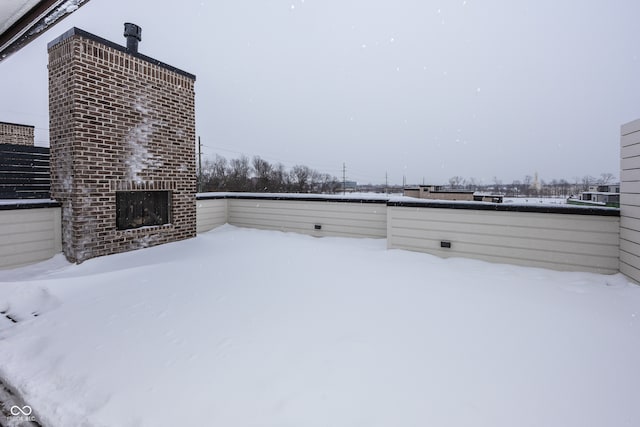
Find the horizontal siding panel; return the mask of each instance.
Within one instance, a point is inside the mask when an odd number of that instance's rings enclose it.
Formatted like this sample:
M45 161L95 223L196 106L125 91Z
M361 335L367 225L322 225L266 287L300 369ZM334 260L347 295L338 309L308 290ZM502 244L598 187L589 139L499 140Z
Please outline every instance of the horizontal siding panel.
M634 168L623 170L621 172L621 184L624 188L624 186L631 186L635 183L640 182L640 167Z
M21 243L27 243L43 241L48 241L50 240L53 244L55 241L54 231L49 222L49 226L45 229L40 231L33 231L26 233L0 234L0 239L1 237L3 245L11 245Z
M440 221L396 220L393 225L397 229L403 228L409 232L416 230L428 230L463 235L467 234L474 235L511 237L529 240L539 240L553 242L563 242L614 245L618 245L618 223L617 219L613 223L616 229L612 231L609 223L603 223L605 231L601 231L597 228L602 224L593 223L593 229L589 232L578 231L563 229L537 228L526 225L517 225L504 226L489 224L468 223Z
M38 208L36 209L28 209L6 210L0 211L0 268L12 268L48 259L61 251L61 208Z
M401 248L420 251L448 257L457 256L519 265L538 266L560 270L573 270L609 273L617 271L619 260L619 217L610 217L541 213L503 212L443 209L389 207L388 215L389 219L388 242L389 248ZM440 241L451 241L451 249L440 248Z
M639 255L635 252L629 252L621 249L620 254L620 262L629 265L629 266L640 267L640 255Z
M230 221L230 225L253 228L277 230L287 232L295 232L317 236L334 236L357 237L385 238L385 233L378 227L369 227L352 223L338 224L333 223L331 224L324 223L321 230L315 230L313 221L284 221L278 222L268 218L262 218L255 216L241 221L236 218Z
M47 239L38 241L31 241L15 242L9 245L4 243L0 248L0 257L5 257L14 254L19 255L23 254L28 255L35 252L43 251L47 251L51 252L54 248L54 241L51 237Z
M629 229L634 230L640 230L640 218L636 218L628 216L622 216L620 219L620 224L621 228ZM640 209L639 212L636 212L640 214Z
M524 227L540 229L571 230L580 231L597 227L598 232L611 233L618 233L619 217L614 217L544 213L520 212L505 212L447 209L390 207L387 214L395 220L406 220L413 219L419 221L439 221L460 224L474 224L493 225L503 227Z
M620 232L620 239L635 243L640 244L640 230L625 228L621 227Z
M395 227L394 236L433 240L439 242L443 240L459 243L468 243L480 245L495 246L517 249L527 249L547 251L557 253L569 253L602 256L617 256L619 243L617 234L609 239L608 243L599 242L587 243L563 240L525 237L519 236L508 236L497 234L491 234L481 233L485 230L480 226L477 232L462 232L453 230L421 229Z
M358 215L347 215L341 216L334 213L318 212L307 211L303 212L290 212L286 210L278 211L256 210L252 211L244 210L230 210L230 215L233 222L240 222L258 217L265 219L269 219L276 223L301 222L309 224L320 224L327 223L339 225L360 225L368 227L377 227L381 229L386 229L386 222L377 217L371 216L359 218Z
M640 268L639 268L635 265L627 264L626 262L620 261L620 263L619 268L621 273L639 283L640 283Z
M636 157L631 157L629 158L621 158L621 160L620 164L621 170L625 170L634 169L638 167L639 166L640 158Z
M197 233L205 232L227 223L227 199L213 199L211 200L201 200L197 201L196 218L196 223Z
M635 242L621 238L620 241L620 250L623 251L640 256L640 242ZM640 268L640 263L639 266Z
M640 194L628 193L621 193L620 196L620 201L621 209L623 205L630 206L640 206ZM630 189L625 188L625 191L628 191Z
M626 146L621 147L621 158L624 159L639 157L640 155L640 133L638 136L639 139L634 144Z
M264 211L274 211L294 213L298 212L304 215L309 215L309 213L330 217L346 216L355 219L368 215L386 217L386 205L372 204L346 203L335 203L323 201L316 202L300 201L284 201L260 200L250 201L229 199L229 212L233 211L257 209Z
M550 261L546 262L529 258L518 258L514 257L506 258L502 256L494 256L483 253L475 254L459 254L453 255L445 250L437 249L439 250L428 250L429 254L445 258L451 258L455 257L468 258L494 263L509 264L528 267L543 268L561 271L586 271L604 274L613 274L618 271L617 267L614 269L605 268L595 269L590 266L580 266L570 265L560 262ZM420 252L427 252L423 250L406 248L412 250Z
M242 200L236 200L230 199L229 204L230 209L247 209L274 210L292 212L304 212L305 216L308 212L332 214L339 215L351 215L354 219L363 215L386 215L386 205L377 204L341 203L335 203L323 201L314 202L302 201L283 201L261 200L250 201Z
M49 221L57 212L59 215L60 208L36 208L30 209L20 209L4 210L0 212L0 218L2 223L12 223L16 224L26 222Z
M620 198L621 218L619 256L619 268L622 273L635 280L640 282L640 119L624 125L621 129L621 194Z
M324 201L313 202L305 201L244 200L229 199L228 216L230 224L239 226L297 232L317 236L329 235L334 236L367 237L382 238L386 237L386 205L374 204L346 203L335 203ZM314 228L316 224L322 225L321 231Z
M640 119L638 119L622 125L621 128L621 135L624 136L634 132L640 132Z
M319 220L315 221L298 217L298 219L291 218L282 218L278 219L254 215L243 218L236 216L232 216L229 223L237 226L279 230L283 231L296 232L318 236L326 235L339 236L346 236L369 237L384 238L386 235L386 227L384 230L380 227L372 226L367 226L366 223L358 223L345 221L328 223L328 222ZM319 223L323 226L321 230L315 230L314 226Z
M628 195L635 195L640 194L640 182L625 182L621 184L621 189L620 193L621 197L625 197Z
M566 253L520 248L511 248L503 246L493 246L461 242L452 242L452 249L447 251L439 248L439 241L427 241L405 237L394 237L392 244L395 247L417 250L435 254L445 257L461 257L485 260L502 263L508 263L527 266L536 265L558 270L583 271L588 271L607 274L616 272L618 268L618 258L617 249L612 257Z
M28 234L35 231L52 230L52 220L47 221L43 220L39 221L32 221L26 220L22 222L0 223L0 236L4 236L16 234Z
M49 259L58 252L51 254L51 249L47 248L26 253L17 253L5 255L0 258L0 269L15 268L35 263Z
M252 222L236 223L231 224L241 227L280 231L285 232L292 232L310 235L317 237L329 236L342 237L371 238L385 238L377 229L369 229L362 227L343 227L332 225L323 226L321 230L316 230L308 224L294 223L284 224L280 226L270 221L263 221L257 220Z
M637 144L640 143L640 131L629 134L621 136L621 152L625 149L632 146ZM627 156L622 156L625 157Z

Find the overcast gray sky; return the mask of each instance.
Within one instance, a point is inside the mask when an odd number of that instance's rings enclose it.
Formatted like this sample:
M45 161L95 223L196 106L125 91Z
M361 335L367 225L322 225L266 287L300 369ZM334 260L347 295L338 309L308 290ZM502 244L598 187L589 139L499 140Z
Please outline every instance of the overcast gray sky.
M506 184L537 172L542 179L568 179L610 172L619 177L619 125L640 118L640 3L636 0L592 1L563 0L510 1L506 0L263 0L221 1L93 0L20 52L0 63L0 120L36 125L36 145L48 145L47 55L46 44L73 25L123 45L123 22L133 22L143 27L140 52L197 75L196 90L197 131L210 158L217 153L228 158L257 155L289 167L299 163L341 177L342 164L346 162L348 178L363 183L385 183L385 172L393 183L441 183L456 175L491 183L496 176Z

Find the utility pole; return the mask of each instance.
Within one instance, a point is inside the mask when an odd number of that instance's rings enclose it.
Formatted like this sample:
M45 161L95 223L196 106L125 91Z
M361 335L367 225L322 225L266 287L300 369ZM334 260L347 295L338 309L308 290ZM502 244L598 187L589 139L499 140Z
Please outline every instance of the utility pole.
M388 188L388 172L385 172L385 194L388 194L389 193Z
M202 146L200 136L198 136L198 192L202 192Z
M347 164L343 163L343 195L346 194L346 165Z

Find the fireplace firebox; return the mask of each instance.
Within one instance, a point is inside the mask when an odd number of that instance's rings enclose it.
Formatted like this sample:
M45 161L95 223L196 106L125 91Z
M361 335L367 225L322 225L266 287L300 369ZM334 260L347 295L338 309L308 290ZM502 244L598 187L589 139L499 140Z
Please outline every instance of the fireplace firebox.
M138 228L148 226L157 226L171 223L171 192L167 191L118 191L116 194L116 226L118 230L124 230Z

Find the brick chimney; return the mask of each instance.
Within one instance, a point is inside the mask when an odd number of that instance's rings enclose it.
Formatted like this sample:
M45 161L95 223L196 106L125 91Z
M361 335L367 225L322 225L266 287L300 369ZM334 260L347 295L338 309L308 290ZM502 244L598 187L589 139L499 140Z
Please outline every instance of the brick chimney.
M138 53L136 44L140 39L140 27L129 27L136 41L135 49L123 47L74 27L49 44L49 93L52 194L63 206L63 251L70 261L79 263L89 258L141 248L193 237L196 232L195 215L195 115L194 92L195 76Z

